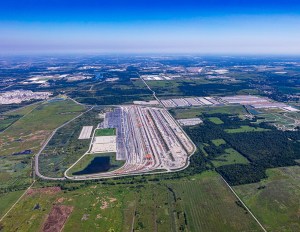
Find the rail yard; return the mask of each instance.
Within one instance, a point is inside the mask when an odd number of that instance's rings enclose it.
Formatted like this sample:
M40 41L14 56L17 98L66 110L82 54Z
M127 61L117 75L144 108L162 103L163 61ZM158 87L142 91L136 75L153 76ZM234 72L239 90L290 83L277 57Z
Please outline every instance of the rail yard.
M115 170L109 172L75 176L65 176L68 178L80 180L81 179L90 179L105 178L128 175L134 175L152 172L169 172L184 169L188 164L188 157L193 153L195 149L194 145L178 124L168 112L167 110L160 108L156 108L136 106L121 106L106 114L103 123L98 127L105 128L116 128L116 159L126 161L123 166ZM85 156L95 152L95 144L98 144L99 136L94 136L91 143L90 150ZM106 141L103 137L101 141ZM105 147L106 144L101 145Z

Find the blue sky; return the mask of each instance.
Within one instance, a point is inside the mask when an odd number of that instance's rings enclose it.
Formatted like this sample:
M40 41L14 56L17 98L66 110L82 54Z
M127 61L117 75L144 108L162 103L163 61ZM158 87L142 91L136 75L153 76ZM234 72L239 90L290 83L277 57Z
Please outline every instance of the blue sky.
M300 0L291 0L255 1L235 0L200 0L196 1L190 0L179 1L161 0L144 1L92 0L71 1L55 0L0 0L0 53L68 53L72 52L87 53L188 53L211 54L300 54Z

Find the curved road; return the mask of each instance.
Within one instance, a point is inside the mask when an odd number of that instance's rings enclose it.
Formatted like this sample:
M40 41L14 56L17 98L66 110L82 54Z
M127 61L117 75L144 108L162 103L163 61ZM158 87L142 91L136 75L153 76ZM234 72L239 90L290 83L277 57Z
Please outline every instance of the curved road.
M64 180L67 178L63 177L61 178L47 177L41 174L39 170L39 157L40 155L57 131L58 130L76 119L80 117L84 114L88 112L94 108L94 106L80 114L74 118L63 124L55 129L48 138L43 145L36 155L34 156L35 160L35 166L34 164L35 170L35 174L39 177L46 180Z

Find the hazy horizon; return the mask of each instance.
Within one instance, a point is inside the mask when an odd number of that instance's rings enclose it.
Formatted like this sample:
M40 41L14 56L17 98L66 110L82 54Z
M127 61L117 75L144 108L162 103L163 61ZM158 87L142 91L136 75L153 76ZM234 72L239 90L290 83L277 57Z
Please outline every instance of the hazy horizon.
M233 0L229 1L213 0L209 2L188 0L184 1L168 1L160 2L155 0L148 3L131 1L126 2L115 0L109 2L92 0L80 1L62 1L52 0L48 1L26 0L12 1L0 3L0 48L1 54L35 54L50 53L115 54L134 53L138 54L151 53L180 54L203 54L209 55L213 54L234 55L283 55L287 54L294 55L300 54L300 2L295 0L279 1L255 1Z

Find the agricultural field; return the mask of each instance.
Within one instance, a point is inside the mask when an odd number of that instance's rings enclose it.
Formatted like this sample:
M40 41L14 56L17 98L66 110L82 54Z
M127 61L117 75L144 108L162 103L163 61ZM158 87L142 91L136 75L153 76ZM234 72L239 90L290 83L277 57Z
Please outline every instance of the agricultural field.
M51 209L56 206L67 206L73 209L63 228L63 231L118 231L122 232L131 231L233 231L261 231L253 219L238 202L217 173L211 171L187 178L175 180L166 180L152 183L145 181L143 183L108 185L97 183L84 184L75 183L64 184L67 190L62 190L58 187L39 188L33 189L21 200L2 223L5 231L37 231L42 228Z
M239 164L248 164L249 162L247 159L238 152L232 148L228 148L224 150L225 152L225 154L219 156L212 161L212 162L215 167L224 166L222 165Z
M235 186L234 188L237 193L262 223L268 231L276 232L287 231L299 231L300 229L299 213L300 185L300 166L292 166L290 167L286 167L270 169L267 170L267 178L257 183Z
M80 157L88 151L91 139L78 140L78 138L83 126L89 125L95 128L103 119L99 117L99 114L103 114L105 108L97 107L82 115L78 118L59 129L49 142L43 151L39 158L40 171L43 175L53 177L62 177L65 170L78 160Z

